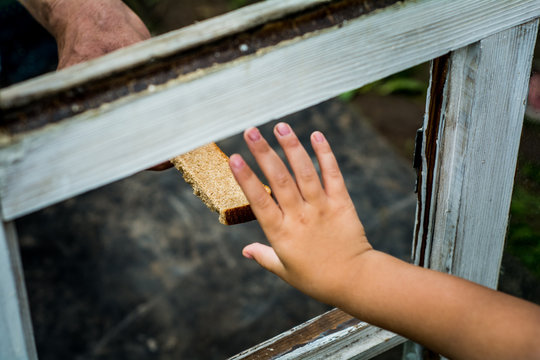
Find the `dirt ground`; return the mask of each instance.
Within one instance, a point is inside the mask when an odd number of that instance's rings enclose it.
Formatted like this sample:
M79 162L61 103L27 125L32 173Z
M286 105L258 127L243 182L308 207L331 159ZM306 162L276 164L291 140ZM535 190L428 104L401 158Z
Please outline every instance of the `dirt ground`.
M161 173L145 172L27 216L17 221L25 273L40 359L76 358L86 359L223 359L329 310L327 306L310 299L241 256L241 248L252 241L265 242L257 222L229 227L219 224L216 217L195 197L176 169ZM404 259L409 257L415 205L414 172L349 104L334 100L286 117L305 143L314 129L321 129L333 145L357 209L363 220L368 236L375 247ZM247 152L239 135L219 143L225 152ZM262 127L262 133L271 138L272 123Z

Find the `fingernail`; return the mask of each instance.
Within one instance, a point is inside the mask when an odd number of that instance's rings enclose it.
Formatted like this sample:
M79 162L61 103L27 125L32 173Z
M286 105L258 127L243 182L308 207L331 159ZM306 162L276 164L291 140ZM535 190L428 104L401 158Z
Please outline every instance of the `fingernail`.
M244 251L242 254L245 258L252 260L255 258L250 254L249 253Z
M324 136L321 132L317 131L313 133L314 140L318 143L323 143L325 141L325 137Z
M283 136L287 135L291 133L291 129L289 125L285 123L280 123L276 125L277 133L278 131L279 135Z
M241 156L237 154L233 154L230 158L230 162L231 166L235 169L241 169L245 164L245 163Z
M247 135L250 140L254 142L255 142L261 139L261 135L258 129L256 128L252 128L248 130Z

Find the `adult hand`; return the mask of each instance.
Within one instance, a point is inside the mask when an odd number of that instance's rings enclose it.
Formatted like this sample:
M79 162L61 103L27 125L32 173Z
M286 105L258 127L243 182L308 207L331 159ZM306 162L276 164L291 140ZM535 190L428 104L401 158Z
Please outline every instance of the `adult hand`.
M57 0L51 6L52 22L50 30L57 40L59 57L58 70L72 65L98 57L115 50L150 38L150 33L139 17L120 0L94 0L90 1L80 0Z
M19 0L38 22L42 24L56 39L58 46L59 59L58 70L81 62L95 58L125 46L150 38L150 33L139 17L120 0Z
M65 68L101 56L118 49L151 38L150 34L147 28L138 16L120 0L93 0L89 1L79 0L57 0L52 5L52 18L55 19L53 28L51 30L57 41L59 58L58 69ZM173 167L169 162L164 162L147 170L161 171Z
M41 23L55 38L57 42L59 58L58 69L62 69L78 63L98 57L115 50L150 38L150 33L139 17L120 0L19 0L27 9L37 21ZM150 170L164 170L172 166L168 161L150 168Z

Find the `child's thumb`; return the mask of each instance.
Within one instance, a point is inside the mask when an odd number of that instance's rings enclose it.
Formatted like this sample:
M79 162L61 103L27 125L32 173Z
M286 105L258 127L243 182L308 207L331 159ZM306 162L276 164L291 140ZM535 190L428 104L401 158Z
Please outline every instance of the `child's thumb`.
M272 272L281 277L283 277L284 273L284 267L282 263L272 247L262 244L258 243L254 243L245 247L242 252L243 256L249 259L253 259L261 266L267 270Z

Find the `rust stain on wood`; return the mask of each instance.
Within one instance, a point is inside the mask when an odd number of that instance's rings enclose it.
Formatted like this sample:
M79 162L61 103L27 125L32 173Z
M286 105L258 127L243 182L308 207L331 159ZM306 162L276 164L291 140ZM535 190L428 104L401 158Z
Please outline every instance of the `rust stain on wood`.
M262 49L274 46L284 41L300 37L312 32L336 26L341 26L347 21L399 2L399 0L342 0L314 7L278 20L257 26L249 30L230 36L160 59L156 59L151 63L140 66L87 83L53 95L32 101L22 106L6 109L0 109L1 128L4 133L12 135L36 129L51 123L57 122L100 106L143 91L202 69L207 69L217 64L223 64L245 56L253 54Z
M424 131L425 146L424 155L427 167L425 184L426 184L425 192L421 191L418 192L418 217L422 216L422 212L429 215L431 208L431 201L434 190L434 185L435 163L438 151L438 145L437 141L439 134L440 122L441 118L447 74L450 55L448 54L433 60L432 68L432 75L430 97L430 101L428 109L428 123ZM425 266L429 260L426 256L427 239L429 226L430 217L427 215L422 218L417 219L415 233L415 237L413 240L413 248L415 252L420 241L420 253L414 256L419 259L419 266ZM423 164L420 164L420 168L418 172L418 184L424 183L422 177L422 168ZM420 227L423 230L421 239L418 238Z

